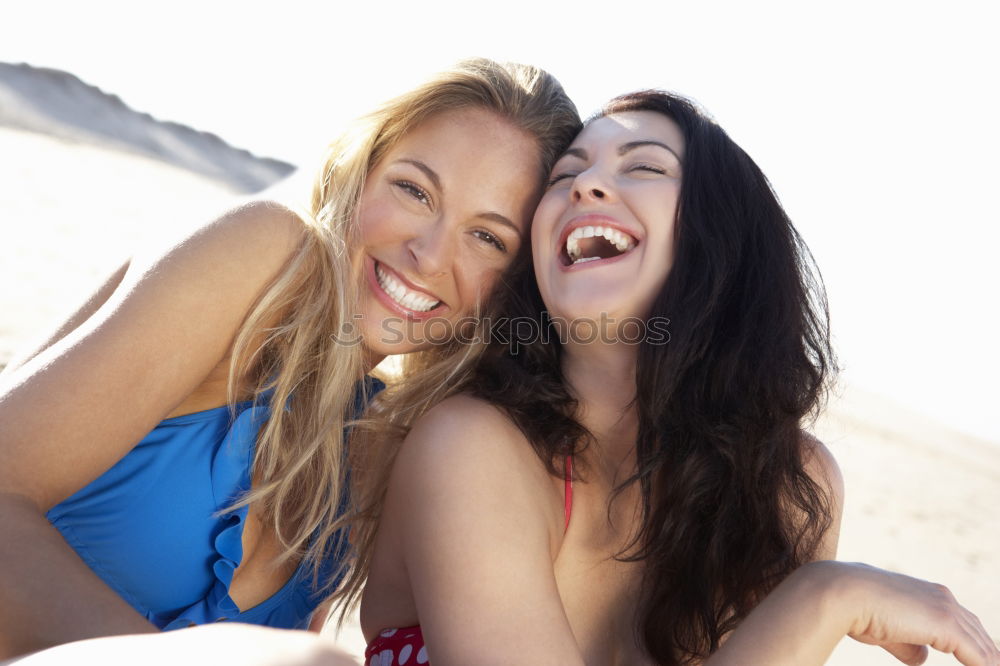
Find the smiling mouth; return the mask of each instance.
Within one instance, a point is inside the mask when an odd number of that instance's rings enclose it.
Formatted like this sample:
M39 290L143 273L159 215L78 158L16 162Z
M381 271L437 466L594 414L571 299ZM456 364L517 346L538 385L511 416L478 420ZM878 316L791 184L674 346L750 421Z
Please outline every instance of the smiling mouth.
M631 251L637 246L638 242L634 237L613 227L595 226L584 226L574 229L567 237L560 254L563 265L568 266L619 257Z
M375 261L374 265L377 282L385 294L395 303L401 307L417 313L426 313L442 305L443 302L425 293L410 289L390 274L379 262Z

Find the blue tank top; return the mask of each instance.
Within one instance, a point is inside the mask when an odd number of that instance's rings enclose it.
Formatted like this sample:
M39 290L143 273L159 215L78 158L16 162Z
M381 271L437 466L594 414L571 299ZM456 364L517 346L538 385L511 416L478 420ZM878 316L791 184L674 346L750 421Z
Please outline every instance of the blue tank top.
M233 575L242 560L242 534L249 507L218 514L250 489L252 463L257 433L271 412L265 402L237 404L234 415L227 406L167 419L160 423L112 468L47 512L47 518L97 575L152 624L166 630L225 620L285 628L305 628L323 595L314 588L311 568L301 565L279 591L261 603L242 612L228 594ZM370 377L358 392L356 409L360 409L365 399L385 386ZM338 552L323 564L320 586L336 571Z

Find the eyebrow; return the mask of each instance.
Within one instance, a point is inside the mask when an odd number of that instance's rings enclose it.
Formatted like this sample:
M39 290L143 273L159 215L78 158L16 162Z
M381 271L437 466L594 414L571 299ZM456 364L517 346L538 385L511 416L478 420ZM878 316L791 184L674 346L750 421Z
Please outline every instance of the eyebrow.
M680 156L671 147L664 143L653 140L639 140L626 143L619 147L618 152L620 156L625 154L635 149L646 146L656 146L665 149L675 156L678 162L682 162Z
M398 161L412 165L424 173L427 178L432 181L436 189L443 191L440 179L437 173L424 162L414 159L403 158Z
M638 140L622 144L618 149L618 154L621 156L635 149L645 146L656 146L665 149L675 156L678 161L683 163L679 155L671 147L664 143L653 140ZM586 161L587 157L586 151L581 148L571 148L565 151L564 156L573 156Z
M522 236L522 230L508 218L496 212L485 212L478 215L478 217L494 221L510 228L520 237Z

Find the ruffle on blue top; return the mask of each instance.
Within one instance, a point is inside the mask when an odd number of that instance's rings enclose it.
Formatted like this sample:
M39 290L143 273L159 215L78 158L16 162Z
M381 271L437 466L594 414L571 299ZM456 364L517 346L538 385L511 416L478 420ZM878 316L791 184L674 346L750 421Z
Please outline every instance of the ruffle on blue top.
M323 596L314 589L311 569L301 565L277 593L252 608L241 611L228 593L234 574L243 559L242 537L249 507L244 506L230 512L219 514L250 489L252 463L257 434L271 413L267 403L236 405L234 419L227 406L164 420L115 466L48 512L48 519L96 573L154 625L167 630L225 620L265 625L278 628L305 628ZM378 380L368 379L364 391L358 390L356 409L362 408L365 393L370 396L384 387ZM335 572L342 553L336 553L321 567L321 585Z

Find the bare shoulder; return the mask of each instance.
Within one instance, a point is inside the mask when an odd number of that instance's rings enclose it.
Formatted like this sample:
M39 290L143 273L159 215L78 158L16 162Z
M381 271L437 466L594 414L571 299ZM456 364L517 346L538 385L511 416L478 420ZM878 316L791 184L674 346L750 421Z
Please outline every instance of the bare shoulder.
M845 494L844 479L839 465L827 446L812 434L802 431L801 436L801 443L803 447L803 461L805 470L824 493L829 513L830 522L819 543L814 559L821 560L836 559Z
M251 261L260 260L266 264L285 261L302 242L306 227L301 217L289 208L277 202L265 200L256 200L232 208L210 222L201 226L179 244L184 245L194 242L218 253Z
M485 426L505 431L509 438L514 433L520 434L510 418L497 407L482 399L466 394L457 394L449 397L437 404L418 420L412 430L448 430L480 427Z
M457 465L470 468L493 469L495 465L516 466L523 472L544 471L544 466L525 436L502 410L486 401L466 394L461 394L447 398L430 410L417 421L405 441L401 454L429 463L447 460L451 469Z
M844 481L840 467L832 453L826 445L812 434L802 430L801 435L801 443L803 447L803 458L805 470L815 482L832 493L841 503L844 495Z
M253 200L236 207L219 218L217 224L224 226L234 225L247 232L263 234L270 240L281 239L295 239L304 231L304 223L300 216L286 205L272 200Z
M508 416L492 404L468 395L458 395L447 398L418 420L407 437L396 460L391 483L395 490L417 502L433 505L447 506L449 502L475 503L488 508L495 514L499 505L511 510L512 515L533 514L544 524L558 525L562 499L553 493L554 486L548 471L530 443Z

